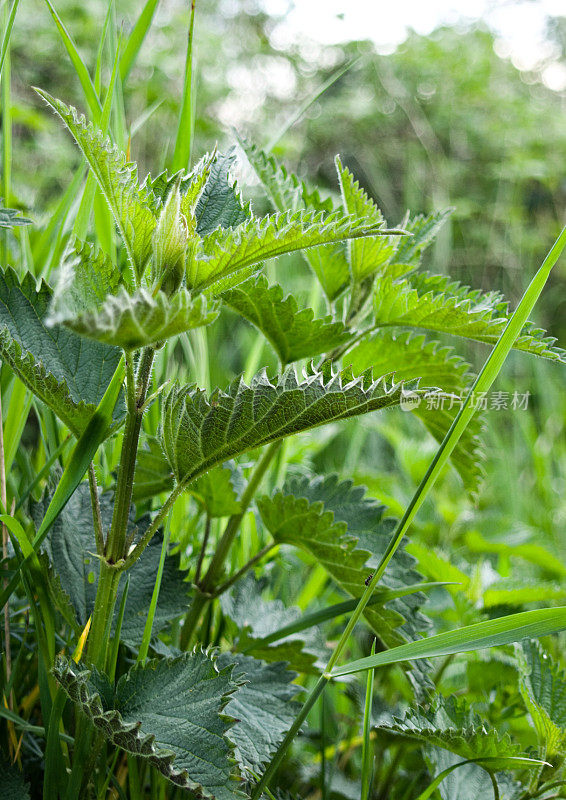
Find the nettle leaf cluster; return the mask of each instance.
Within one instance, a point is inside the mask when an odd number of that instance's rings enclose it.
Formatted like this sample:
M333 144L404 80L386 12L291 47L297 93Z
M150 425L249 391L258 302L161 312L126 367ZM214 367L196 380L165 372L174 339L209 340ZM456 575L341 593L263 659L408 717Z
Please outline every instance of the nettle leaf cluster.
M274 210L257 218L231 178L234 153L205 155L192 171L139 180L136 166L76 110L41 92L75 138L111 211L123 245L117 261L88 241L69 240L53 287L5 266L0 273L0 351L4 362L78 440L77 448L86 447L113 376L125 369L125 382L101 437L123 436L114 492L100 494L92 469L54 521L39 554L30 554L41 590L53 598L73 641L91 625L83 648L57 656L53 631L44 634L58 693L53 708L61 714L67 697L74 703L77 730L98 758L104 746L121 748L196 797L226 799L246 795L295 719L296 675L318 673L327 648L298 610L264 598L251 570L263 553L254 553L245 569L228 574L229 555L245 513L251 508L269 541L265 553L280 545L291 548L321 567L345 597L360 599L370 574L387 550L395 522L359 485L303 470L265 493L261 487L284 438L348 418L410 404L413 412L439 442L449 429L458 407L425 402L429 397L461 397L471 386L472 368L456 351L459 338L495 344L509 319L507 305L498 293L476 291L422 270L422 257L449 213L407 217L392 228L346 167L336 158L339 196L322 198L265 152L245 142L240 143ZM238 314L264 336L280 362L278 371L259 370L247 383L240 377L210 393L194 383L152 386L153 357L168 339L214 324L225 307ZM406 673L423 709L377 726L376 730L421 741L472 761L498 757L497 769L504 769L519 750L503 736L481 730L466 708L429 701L435 686L429 660L414 661ZM419 640L432 627L425 610L426 588L413 556L399 549L364 615L382 649ZM564 702L535 649L521 654L521 690L546 753L563 751ZM266 260L300 251L324 292L326 313L318 317L264 274ZM183 493L194 498L195 518L185 523L202 537L198 559L167 552L169 512ZM480 421L469 427L451 458L468 491L476 492L481 475ZM517 349L564 363L566 356L544 332L528 324L514 343ZM221 609L228 638L219 654L198 624L211 607ZM78 792L88 794L101 763L82 755L70 773ZM29 516L39 531L58 493L30 506ZM154 403L159 404L160 430L144 427L144 413ZM228 520L212 550L210 528L214 520ZM115 674L120 643L130 655Z

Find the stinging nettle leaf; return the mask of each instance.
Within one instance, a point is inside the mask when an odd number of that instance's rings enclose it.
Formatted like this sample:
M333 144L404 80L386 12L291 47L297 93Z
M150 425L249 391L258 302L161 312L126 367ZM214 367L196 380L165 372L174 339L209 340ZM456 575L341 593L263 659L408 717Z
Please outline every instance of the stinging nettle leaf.
M42 281L37 289L35 279L28 272L21 281L12 269L8 268L4 271L0 270L0 352L2 357L31 391L51 408L76 436L82 433L91 418L113 375L120 359L120 350L101 343L89 342L59 324L48 328L46 324L53 291ZM120 402L117 407L117 413L121 413L124 405Z
M74 609L77 625L82 629L93 611L99 572L99 561L95 554L96 550L89 486L83 481L78 487L53 525L46 541L46 550L61 590L66 593ZM139 646L152 596L162 545L162 534L154 536L130 572L131 576L121 633L121 640L135 648ZM185 613L189 604L190 584L186 581L187 573L180 570L180 556L166 556L155 618L155 629L162 629L170 622ZM102 494L100 498L102 521L105 532L109 529L112 517L112 502L109 494ZM38 525L47 504L47 498L43 501L32 505L31 513L34 520ZM130 520L130 530L137 527L138 538L149 522L143 517L136 525ZM126 583L120 581L113 625L115 624L121 597Z
M223 710L238 685L231 680L231 666L219 671L211 655L198 650L175 658L167 658L135 666L120 678L114 691L106 676L60 657L56 660L53 673L68 695L99 729L110 743L148 761L174 784L190 790L198 797L222 800L233 800L242 796L232 775L232 746L226 737L233 723Z
M506 769L505 758L518 756L521 747L512 742L507 733L502 735L492 726L486 726L481 717L473 712L463 698L436 696L429 707L409 709L402 718L393 717L390 722L383 722L376 726L377 730L395 734L416 740L427 746L433 745L449 751L465 759L481 760L483 758L493 758L502 759L500 764L493 763L494 770Z
M300 310L294 297L290 295L284 298L282 289L279 285L269 286L265 276L260 275L221 294L222 300L259 329L271 343L283 365L302 359L328 352L334 348L347 342L352 335L342 322L333 320L330 316L315 320L313 310L309 308Z
M464 337L495 345L503 332L508 321L508 307L496 293L484 295L480 292L450 281L446 276L423 275L410 280L395 281L387 276L379 277L375 284L374 307L376 327L407 326ZM544 331L535 328L528 322L514 343L514 348L535 354L556 361L566 363L566 352L554 346L555 338L544 336Z
M244 204L235 184L230 177L230 170L234 164L236 156L233 147L228 153L216 155L209 167L206 181L199 195L194 212L197 224L197 232L202 237L206 236L219 227L224 228L233 228L239 225L252 216L250 203Z
M522 696L533 721L540 743L544 747L544 751L551 760L553 756L566 754L566 672L542 647L537 640L526 640L516 647L516 652L519 670L519 683Z
M281 600L264 600L261 594L267 583L265 579L256 580L252 574L248 574L229 591L223 594L220 599L222 610L238 627L236 645L237 649L245 655L249 654L270 663L288 662L292 668L300 672L317 674L315 663L324 650L316 629L305 630L298 633L292 633L272 644L264 643L264 638L301 618L301 610L296 606L285 606Z
M151 207L155 202L145 185L140 187L138 182L136 165L127 161L126 156L108 138L73 107L65 104L42 90L36 89L45 102L58 114L75 139L97 180L101 190L113 214L126 248L132 266L139 281L143 273L145 266L151 254L152 238L156 220Z
M232 694L226 707L226 712L237 721L230 730L228 736L235 746L235 755L240 768L253 770L255 773L263 767L283 739L284 735L291 726L296 716L297 706L292 700L302 688L291 683L297 674L288 670L285 663L279 662L270 664L255 658L239 654L223 653L218 658L217 663L219 670L233 665L232 679L241 684L236 693Z
M24 776L17 766L12 764L0 754L0 785L2 788L2 794L3 800L30 800L29 786Z
M412 411L440 443L443 439L459 409L458 398L462 398L471 385L469 366L451 347L442 346L438 341L428 341L423 334L385 330L374 332L364 338L343 358L343 362L351 366L355 375L359 374L372 367L377 375L392 371L398 379L405 380L420 378L423 385L434 385L453 396L450 398L442 395L432 396L414 405ZM484 452L482 448L480 436L483 420L479 412L466 430L451 457L454 466L458 471L467 489L472 493L476 491L484 474L483 467Z
M336 212L331 214L308 211L299 211L269 215L259 219L251 219L233 228L225 229L219 228L202 238L201 245L187 268L187 285L190 289L213 292L215 282L232 275L237 284L237 274L268 259L312 247L362 237L396 233L375 226L373 222Z
M360 598L366 587L366 581L388 545L395 521L384 517L385 507L365 495L365 488L348 481L340 482L336 476L320 477L292 479L271 497L261 496L257 501L262 520L276 542L290 544L309 553L348 594L355 598ZM430 628L430 622L420 611L427 597L421 592L390 600L384 604L373 604L365 609L366 619L385 647L393 647L408 641L414 641ZM398 550L383 578L383 587L397 589L417 583L422 578L414 568L415 560L402 550ZM409 676L420 691L430 684L427 675L429 665L424 661L416 664L415 674Z
M306 210L330 213L340 213L340 206L335 206L330 198L322 200L317 190L310 191L301 180L276 161L274 157L246 141L240 141L248 159L264 188L275 210L280 212ZM340 243L327 245L303 253L304 257L316 276L329 300L334 300L350 282L350 273L345 246Z
M287 436L330 422L397 405L408 390L425 393L413 384L389 383L385 376L374 381L369 372L355 380L349 371L333 373L329 370L323 372L311 369L300 382L294 369L289 368L272 383L264 370L256 375L248 387L240 377L231 383L226 392L215 390L207 399L205 391L189 386L173 385L163 401L161 434L164 452L179 483L188 483L206 470L239 454Z

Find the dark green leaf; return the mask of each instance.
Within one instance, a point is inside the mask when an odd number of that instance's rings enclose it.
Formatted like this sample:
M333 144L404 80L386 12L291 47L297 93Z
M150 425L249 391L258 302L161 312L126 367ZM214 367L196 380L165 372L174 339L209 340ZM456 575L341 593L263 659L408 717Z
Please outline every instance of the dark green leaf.
M547 756L551 761L553 756L566 754L566 674L562 668L541 646L537 640L525 640L516 648L518 660L521 692L534 724L541 744Z
M36 290L35 280L29 273L20 281L12 269L0 270L0 354L32 392L45 402L76 435L81 434L91 418L113 375L120 359L120 350L100 343L89 342L60 325L49 327L45 325L52 294L51 290L43 281ZM124 405L120 402L116 408L119 414Z
M264 523L277 542L291 544L308 552L348 594L356 598L361 597L366 587L366 580L389 544L395 521L384 517L385 508L372 499L365 497L365 489L350 482L339 482L335 475L325 478L299 478L288 481L283 488L271 497L261 496L257 502ZM393 647L405 642L418 639L431 625L421 612L421 608L426 599L423 593L414 593L385 603L368 606L365 612L368 622L386 647ZM414 567L414 559L402 550L398 550L382 580L385 588L398 588L419 582L421 577ZM427 683L428 663L419 661L413 679L422 690Z
M296 704L290 702L301 688L291 683L296 674L286 669L286 665L281 662L269 664L255 658L239 654L223 653L218 658L217 664L220 670L233 665L232 679L243 685L231 696L225 711L237 721L228 734L230 739L235 745L235 755L240 767L256 772L261 770L282 740L284 735L291 726L297 713Z
M2 791L2 800L30 800L29 786L20 770L14 765L5 760L4 756L0 754L0 784Z
M69 696L102 732L110 743L147 760L173 783L190 790L198 796L229 800L241 796L231 775L232 753L227 737L232 721L223 713L230 696L237 686L230 678L231 668L225 668L219 672L212 657L200 650L171 659L167 658L136 666L120 678L114 691L105 676L62 658L57 659L53 672Z

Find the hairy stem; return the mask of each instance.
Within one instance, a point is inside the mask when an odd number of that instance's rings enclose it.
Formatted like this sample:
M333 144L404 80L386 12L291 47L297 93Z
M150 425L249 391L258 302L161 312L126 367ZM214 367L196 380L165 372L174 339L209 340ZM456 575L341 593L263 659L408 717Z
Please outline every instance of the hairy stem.
M199 592L195 597L192 602L181 632L180 647L187 650L203 610L213 596L215 587L224 567L224 563L240 527L243 518L273 458L281 446L280 440L270 445L261 456L240 501L241 511L230 517L205 575L199 586Z

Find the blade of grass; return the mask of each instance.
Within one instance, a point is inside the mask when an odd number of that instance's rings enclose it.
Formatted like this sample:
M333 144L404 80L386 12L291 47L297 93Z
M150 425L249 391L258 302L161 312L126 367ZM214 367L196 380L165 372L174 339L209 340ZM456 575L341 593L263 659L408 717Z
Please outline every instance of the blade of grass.
M335 83L347 72L360 61L361 57L358 57L339 68L299 106L297 110L289 119L280 130L268 143L264 150L269 153L283 137L315 102Z
M373 750L370 738L371 728L371 719L374 676L374 669L369 669L367 674L365 703L364 710L363 735L362 762L361 785L361 800L369 800L372 779L373 763ZM371 650L371 654L374 655L375 651L376 640L374 639Z
M130 579L130 574L128 574L126 580L125 586L122 594L113 638L110 645L108 670L109 668L109 677L112 683L114 682L116 670L121 632L129 589Z
M159 1L160 0L147 0L126 42L120 62L120 77L123 85L125 84L152 23Z
M474 414L476 409L470 401L475 392L488 391L499 373L508 354L526 322L544 287L552 269L566 245L566 226L555 242L532 280L481 371L430 465L397 527L389 544L370 582L351 617L327 665L325 672L320 678L308 697L252 794L252 800L258 800L276 770L310 710L324 689L339 658L353 630L416 514L419 510Z
M102 112L102 107L94 85L89 72L85 64L80 56L73 40L50 0L45 1L54 20L62 40L81 84L87 104L95 120L98 121Z
M11 185L12 135L11 100L11 71L9 37L5 37L6 48L4 53L3 68L0 85L1 97L2 139L2 192L5 207L10 205ZM1 238L2 250L0 254L4 263L8 262L8 230L3 228ZM6 7L4 16L7 26L9 19Z
M4 33L0 50L0 75L1 77L6 55L8 51L8 46L10 41L15 18L17 10L19 4L19 0L13 0L9 15L4 29Z
M485 621L396 647L334 668L331 673L330 677L339 677L379 666L410 660L450 655L514 643L526 638L536 638L566 630L566 606L550 609L538 609L509 615L501 618Z
M153 626L160 590L165 561L170 534L169 516L166 522L158 568L150 605L145 625L141 644L136 661L136 663L144 663L147 657L152 634Z
M53 523L70 498L72 494L83 477L99 446L103 442L112 426L112 415L124 380L124 359L122 358L104 395L81 437L77 442L63 473L31 546L34 553L38 550ZM17 587L21 570L34 554L30 552L19 564L17 570L0 596L0 608L4 606L13 591Z
M195 7L196 0L191 0L190 7L190 15L187 44L184 81L182 99L171 169L173 173L183 169L187 169L191 158L192 143L194 120L193 110L194 104L193 90L194 86L193 73L193 42Z

